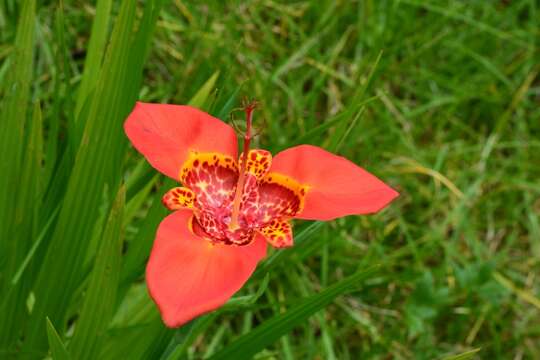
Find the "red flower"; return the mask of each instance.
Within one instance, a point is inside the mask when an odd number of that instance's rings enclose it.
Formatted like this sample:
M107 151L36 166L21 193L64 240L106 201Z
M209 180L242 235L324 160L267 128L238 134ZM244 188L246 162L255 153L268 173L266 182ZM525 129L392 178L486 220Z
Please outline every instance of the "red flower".
M232 128L220 120L190 106L151 104L138 102L125 123L125 131L135 148L142 153L152 166L164 174L182 183L184 187L176 187L165 194L162 201L173 213L164 219L159 226L146 271L146 278L150 294L158 306L164 321L170 327L179 326L199 315L219 307L241 288L253 272L257 264L266 254L266 243L278 248L293 246L293 238L289 219L328 220L352 214L365 214L378 212L399 194L377 178L348 160L311 145L300 145L281 152L274 157L266 150L249 150L253 106L246 106L247 127L243 152L237 163L237 138Z

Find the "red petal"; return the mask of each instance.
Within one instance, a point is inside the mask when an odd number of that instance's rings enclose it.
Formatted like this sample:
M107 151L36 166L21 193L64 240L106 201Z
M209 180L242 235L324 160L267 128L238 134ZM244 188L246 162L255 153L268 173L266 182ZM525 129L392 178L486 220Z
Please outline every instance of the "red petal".
M125 132L135 148L142 153L152 166L169 177L179 180L180 170L190 151L209 152L216 152L226 154L237 158L237 140L234 130L227 124L198 109L188 106L161 104L154 104L138 102L124 124Z
M328 152L318 147L307 145L301 145L280 152L273 159L272 167L270 171L290 176L300 183L308 186L303 211L294 217L311 220L329 220L348 215L373 213L379 211L392 201L399 194L373 175L346 159Z
M188 210L179 210L168 216L161 222L146 270L146 279L150 295L158 305L164 322L168 327L177 327L204 313L214 310L226 302L233 294L239 290L252 274L259 260L266 255L266 242L262 236L258 236L253 243L245 246L215 245L193 234L188 227L193 213Z

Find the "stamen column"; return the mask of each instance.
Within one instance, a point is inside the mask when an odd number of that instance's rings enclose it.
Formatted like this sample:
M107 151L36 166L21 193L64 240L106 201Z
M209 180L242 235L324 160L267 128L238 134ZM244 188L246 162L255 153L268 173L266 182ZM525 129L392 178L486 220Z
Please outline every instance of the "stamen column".
M251 102L246 105L244 109L246 114L246 131L244 135L243 152L241 161L241 165L238 182L237 183L235 195L231 217L231 221L228 227L232 230L239 228L238 219L240 210L241 202L245 181L245 176L248 157L251 139L251 135L252 119L253 112L256 106L256 102Z

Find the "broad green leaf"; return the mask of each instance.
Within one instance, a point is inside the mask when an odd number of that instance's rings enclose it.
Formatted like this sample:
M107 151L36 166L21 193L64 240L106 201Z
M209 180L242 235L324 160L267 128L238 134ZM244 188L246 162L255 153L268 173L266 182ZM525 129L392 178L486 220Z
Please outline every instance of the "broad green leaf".
M172 330L165 327L157 311L154 316L149 322L129 327L114 328L108 331L106 341L99 357L100 360L108 360L127 359L131 360L146 359L158 359L160 355L166 348L173 334Z
M94 88L99 77L99 72L101 68L101 64L107 41L110 20L112 0L97 0L94 19L92 25L92 29L84 65L84 69L80 86L78 91L75 112L75 121L78 122L80 112L86 100L90 94L91 89Z
M17 271L14 276L12 280L12 285L16 285L20 280L33 257L46 235L53 223L59 213L60 207L57 207L52 213L40 232L39 235L32 245Z
M128 201L146 187L148 183L152 181L156 174L159 174L154 168L150 166L144 157L140 157L137 163L130 173L126 180L126 198Z
M310 296L285 312L274 317L264 322L253 330L237 339L217 353L209 358L213 360L222 359L249 359L263 349L274 342L297 326L301 324L312 315L332 302L334 298L354 288L361 281L373 274L377 267L373 267L365 270L359 270L354 274L325 289L318 294Z
M29 238L32 234L33 212L27 213L29 202L34 201L37 194L35 186L36 180L30 178L29 166L22 167L24 144L34 147L24 155L25 161L31 161L35 166L34 157L41 135L41 123L32 126L29 134L31 139L27 142L23 136L30 97L30 84L32 77L36 4L35 0L30 0L23 3L15 40L14 50L10 59L10 71L3 91L5 96L0 106L0 175L0 250L0 254L10 254L0 259L0 293L11 295L2 297L0 312L2 319L0 326L0 348L5 348L16 339L18 335L16 326L22 315L20 300L29 284L13 289L9 281L15 273L29 246ZM36 113L37 121L41 121L41 117ZM21 188L28 184L29 189Z
M124 225L130 224L137 214L141 209L150 196L152 191L160 177L159 173L155 173L154 177L135 195L126 203L126 209L124 219Z
M20 173L23 151L25 143L24 138L24 131L28 106L30 97L30 84L32 77L34 45L34 30L36 7L35 0L23 1L20 18L18 24L13 53L10 59L11 68L5 83L4 96L0 109L0 175L0 201L0 250L0 254L13 253L8 247L17 246L17 242L12 240L13 236L11 232L13 223L13 204L17 203L17 190L20 185ZM0 263L0 273L11 275L14 269L5 263L5 258ZM4 290L7 283L7 277L2 277L0 281L0 290Z
M125 0L122 4L114 29L92 102L89 106L88 119L69 180L60 215L34 288L36 303L27 328L26 351L40 351L44 346L40 321L47 315L63 327L62 321L74 291L83 275L83 264L94 225L98 217L104 193L109 198L115 193L121 179L121 168L126 142L122 129L122 124L133 105L138 89L144 59L139 52L145 52L149 35L137 33L136 42L132 43L135 18L135 2ZM147 5L154 21L158 18L154 14L155 8ZM150 16L145 13L143 17L144 24L153 25L146 19Z
M94 359L99 353L100 345L103 340L104 334L115 310L120 270L120 263L123 237L122 228L125 197L125 188L121 187L113 204L101 239L101 243L97 253L94 267L90 277L90 282L86 294L83 307L72 339L69 346L71 355L76 359Z
M57 164L61 141L58 136L61 131L61 124L64 116L71 117L73 105L73 97L71 93L69 80L72 76L70 65L71 54L66 39L69 35L65 19L64 6L64 0L59 0L55 6L56 9L54 19L54 44L47 41L40 41L40 45L43 45L47 53L51 53L52 79L54 84L51 99L52 103L47 106L50 115L45 126L47 129L47 142L46 146L44 184L48 184L50 179ZM74 142L72 140L81 138L69 130L68 142ZM72 155L76 152L72 149L71 153Z
M150 252L158 225L164 217L169 213L159 200L155 198L144 221L134 239L129 242L122 269L121 283L125 285L129 284L143 273L145 264ZM157 192L159 197L172 187L176 186L174 181L170 179L166 179L161 187L159 187Z
M47 316L46 321L47 335L50 349L53 360L67 360L71 359L69 354L59 335L49 318Z
M37 235L39 203L41 199L41 182L42 142L42 123L40 106L36 104L28 133L29 139L21 170L21 178L18 193L18 201L14 207L15 216L12 233L15 240L10 247L10 255L8 259L8 269L14 269L9 273L15 279L18 275L20 266L33 245L33 240ZM0 302L0 316L3 320L0 324L0 333L5 335L1 338L9 344L17 338L19 326L26 314L24 307L19 305L25 302L30 288L30 282L25 281L21 282L11 281L7 286L7 296L3 296Z

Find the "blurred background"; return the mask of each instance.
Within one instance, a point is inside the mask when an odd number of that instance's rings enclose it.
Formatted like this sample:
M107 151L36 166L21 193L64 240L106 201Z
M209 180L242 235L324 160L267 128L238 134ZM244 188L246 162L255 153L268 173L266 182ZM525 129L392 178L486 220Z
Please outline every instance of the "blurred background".
M133 1L127 0L69 1L1 0L0 11L0 358L147 359L255 358L260 359L540 359L540 104L540 5L536 0L488 1L403 0L299 1ZM167 213L158 200L173 183L161 177L128 144L121 126L135 101L192 104L226 121L243 116L233 111L246 95L262 103L255 115L256 145L275 152L299 143L314 144L348 157L398 190L402 195L378 215L344 218L326 223L295 222L296 247L271 254L247 285L224 309L202 317L178 330L165 329L145 289L144 268L158 223ZM357 273L378 264L364 277Z

